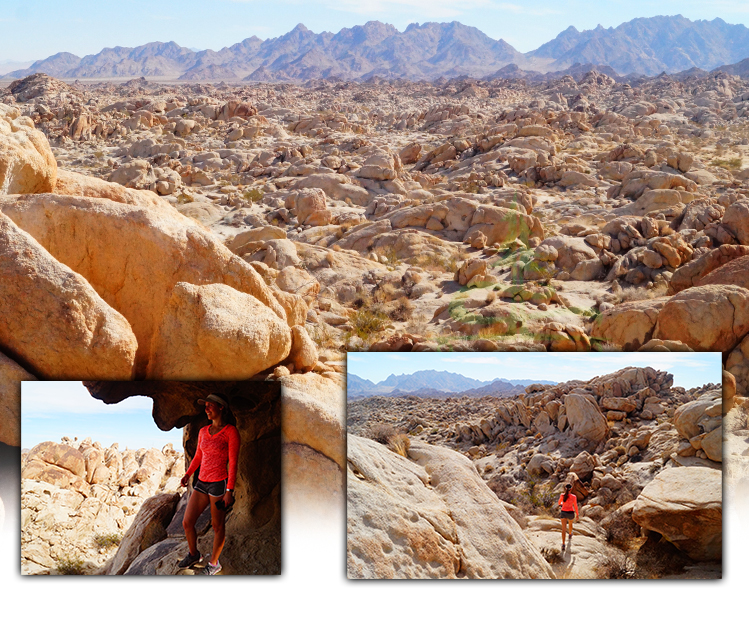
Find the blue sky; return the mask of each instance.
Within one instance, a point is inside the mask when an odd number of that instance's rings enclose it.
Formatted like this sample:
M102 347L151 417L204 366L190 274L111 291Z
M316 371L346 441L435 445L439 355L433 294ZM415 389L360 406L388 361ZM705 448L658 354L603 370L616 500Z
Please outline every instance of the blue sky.
M674 385L690 388L710 383L720 383L722 378L721 353L433 353L348 353L347 371L376 383L385 379L391 374L411 374L420 370L448 371L483 381L501 378L509 380L545 380L560 382L576 379L587 380L630 366L641 367L649 366L662 371L668 371L674 375Z
M131 397L117 404L108 405L91 397L82 383L70 381L24 381L22 385L22 448L30 448L43 441L59 442L63 436L82 439L89 437L107 447L116 442L121 450L155 447L159 449L171 442L176 450L182 451L182 429L176 429L166 433L158 429L151 416L153 402L150 398L139 396Z
M255 35L263 39L282 35L301 22L315 32L337 30L375 20L391 23L402 31L411 22L457 21L477 27L494 39L503 38L523 53L534 49L572 25L581 30L598 26L613 27L637 17L680 14L690 19L712 19L719 17L730 23L749 25L749 3L745 0L663 0L659 2L640 0L556 0L536 0L532 2L488 0L275 0L159 0L2 0L0 15L0 62L37 60L65 50L80 56L99 52L102 48L119 45L131 47L154 41L174 41L186 47L219 49Z

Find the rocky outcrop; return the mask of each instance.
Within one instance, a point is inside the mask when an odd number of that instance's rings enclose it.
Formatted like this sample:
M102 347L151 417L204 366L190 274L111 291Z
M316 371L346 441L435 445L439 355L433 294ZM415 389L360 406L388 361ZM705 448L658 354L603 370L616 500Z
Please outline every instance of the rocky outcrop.
M121 538L131 539L135 534L126 535L140 509L155 493L164 492L153 499L173 504L178 500L179 479L184 473L184 457L169 445L160 450L119 450L117 443L108 448L90 440L76 441L64 437L60 443L43 442L24 455L21 473L21 567L24 574L57 573L67 562L79 560L84 573L93 574L103 569L107 560L113 557ZM157 528L140 515L137 530L138 544L146 543L153 536L158 539Z
M175 285L159 326L153 337L148 364L150 376L156 379L194 380L199 379L246 379L284 360L291 350L291 332L286 322L252 295L240 292L223 284L212 284L201 286L180 282Z
M348 498L347 571L350 578L552 578L551 569L493 493L487 488L466 458L449 450L416 442L409 448L409 458L404 458L369 440L350 435L348 443Z
M20 446L21 440L21 421L20 417L21 405L21 381L27 381L36 380L36 377L25 370L11 359L0 353L0 443L12 446Z
M643 489L635 504L632 517L640 526L659 533L694 559L700 561L712 561L722 557L722 472L702 467L682 467L665 470Z
M104 379L132 379L138 344L134 334L125 318L106 304L84 278L56 260L28 234L20 229L7 217L0 212L0 301L4 309L0 318L0 345L41 378L74 379L83 376Z
M122 204L103 199L62 196L29 196L25 198L6 198L0 202L0 209L20 227L33 237L59 261L73 269L87 280L109 305L116 309L128 320L138 340L135 375L143 376L147 371L152 339L161 317L162 308L167 306L176 282L200 284L221 283L254 297L285 322L286 313L257 273L219 243L217 239L167 206L157 209ZM70 244L71 233L81 240ZM113 248L110 239L117 237L119 242Z
M50 192L54 189L57 175L57 164L45 136L35 128L33 121L20 115L20 110L0 103L0 194L13 194Z

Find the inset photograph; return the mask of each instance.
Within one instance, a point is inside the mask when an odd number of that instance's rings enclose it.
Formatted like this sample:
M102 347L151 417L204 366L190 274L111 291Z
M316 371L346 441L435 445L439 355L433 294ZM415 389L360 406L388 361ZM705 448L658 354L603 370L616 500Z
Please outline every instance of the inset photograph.
M23 381L21 393L21 574L26 575L264 575L281 574L281 388L278 382L253 381L217 382L142 381L128 382L94 381L74 382Z
M720 353L349 353L347 403L348 453L347 484L347 575L353 579L714 579L722 577L722 370Z

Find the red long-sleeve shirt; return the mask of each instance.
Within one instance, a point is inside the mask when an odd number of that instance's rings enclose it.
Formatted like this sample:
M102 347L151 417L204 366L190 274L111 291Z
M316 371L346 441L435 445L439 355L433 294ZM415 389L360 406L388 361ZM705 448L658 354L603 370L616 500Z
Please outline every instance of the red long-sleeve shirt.
M239 446L239 433L234 425L225 425L221 430L212 436L209 431L210 426L206 426L200 429L199 434L197 451L186 474L191 475L200 467L199 480L205 482L213 482L222 481L228 478L227 489L233 489L235 484Z
M558 504L562 506L562 511L572 512L573 511L578 515L578 510L577 499L576 495L570 492L566 501L564 499L564 495L562 494L559 499Z

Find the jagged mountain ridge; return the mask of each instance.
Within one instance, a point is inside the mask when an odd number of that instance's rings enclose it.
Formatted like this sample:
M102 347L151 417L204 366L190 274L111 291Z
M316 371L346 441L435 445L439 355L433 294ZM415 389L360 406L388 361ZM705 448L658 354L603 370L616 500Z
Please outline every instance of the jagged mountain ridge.
M334 32L314 33L301 24L282 36L264 40L254 36L218 51L209 50L195 51L172 42L155 42L133 48L113 47L82 58L63 52L33 63L30 67L8 73L5 78L18 78L41 72L60 78L164 77L186 80L244 79L251 81L275 81L332 78L363 80L376 76L417 80L468 75L472 77L503 76L502 70L513 64L523 71L562 71L576 64L607 65L620 75L674 73L695 67L706 70L737 63L749 56L749 27L727 23L721 19L694 21L678 15L634 19L616 27L579 31L573 25L535 50L523 54L501 39L493 40L478 29L458 22L411 24L402 33L390 24L375 21Z
M423 370L411 374L391 375L383 381L375 383L349 372L347 376L347 398L355 399L377 395L399 396L412 395L422 397L480 397L486 395L514 395L524 392L526 386L533 383L556 384L550 381L514 380L499 379L483 381L466 377L460 374L445 371Z

